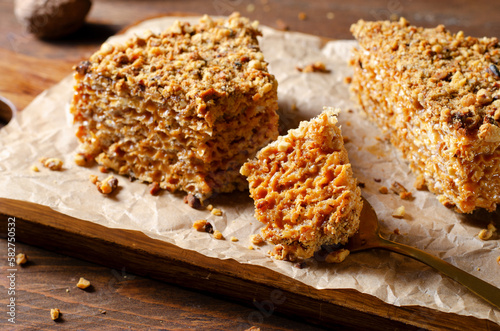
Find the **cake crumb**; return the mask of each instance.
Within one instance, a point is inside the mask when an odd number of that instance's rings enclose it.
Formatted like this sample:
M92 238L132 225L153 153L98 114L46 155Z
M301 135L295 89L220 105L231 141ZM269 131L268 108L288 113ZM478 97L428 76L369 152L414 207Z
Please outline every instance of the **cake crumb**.
M347 84L351 84L352 82L352 77L350 76L346 76L344 79L344 83Z
M326 262L329 263L340 263L344 261L350 253L351 252L347 249L343 248L332 252L327 255L325 259Z
M307 19L307 14L304 12L300 12L298 15L299 20L303 21Z
M98 176L94 175L89 175L89 179L91 183L95 185L96 184L98 180Z
M97 181L95 185L96 185L99 192L103 194L109 194L113 192L118 186L118 179L116 179L112 174L105 179L101 182Z
M57 158L50 158L44 157L40 159L40 161L43 165L45 167L53 171L59 171L61 170L63 165L63 161L61 159Z
M253 245L249 245L248 248L250 250L254 250L254 249Z
M413 196L411 192L407 191L408 192L403 192L399 193L400 198L404 200L412 200L413 198Z
M264 241L264 240L260 234L255 234L250 236L250 241L255 245L259 245L263 243Z
M29 168L34 172L39 172L40 171L38 167L35 165L33 165Z
M385 186L381 186L379 189L379 193L384 194L388 194L388 188Z
M418 190L426 190L427 188L427 187L424 176L422 175L418 175L414 183L414 187Z
M498 256L497 259L496 259L498 264L500 265L500 256Z
M211 211L211 215L212 214L216 216L222 216L223 214L222 210L221 210L217 208L213 208Z
M107 311L103 309L100 309L98 310L100 314L106 314L107 312Z
M239 240L239 239L233 236L229 239L233 242L238 242Z
M20 253L16 255L16 264L18 265L22 265L28 262L28 258L26 254L22 253Z
M77 287L81 289L85 289L89 287L91 282L86 279L82 277L81 277L76 285Z
M107 173L110 171L104 166L100 165L98 168L98 170L102 173Z
M405 207L402 205L401 205L393 211L392 215L394 218L398 218L400 219L404 218L405 214Z
M55 320L59 319L59 318L61 314L60 310L58 308L54 308L50 310L50 315L51 319L55 321Z
M478 237L478 238L484 241L491 239L493 235L493 232L491 230L487 229L483 229L479 232Z
M312 72L329 73L330 71L331 70L327 69L324 63L320 61L317 61L302 68L300 67L296 67L297 70L301 72L308 73Z
M193 223L193 229L194 227L197 231L204 232L205 232L206 224L207 226L207 221L203 219L199 220L198 220Z
M223 240L224 238L221 232L217 230L215 230L213 234L213 237L218 240Z

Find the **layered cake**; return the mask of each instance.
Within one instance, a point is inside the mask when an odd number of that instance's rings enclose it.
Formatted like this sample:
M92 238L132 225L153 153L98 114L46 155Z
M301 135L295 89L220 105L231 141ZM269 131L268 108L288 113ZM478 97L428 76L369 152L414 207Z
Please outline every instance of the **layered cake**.
M436 194L440 202L462 213L469 213L480 207L493 212L500 201L500 45L497 38L474 38L464 36L463 32L451 33L442 25L435 28L424 28L412 26L404 18L397 22L384 21L372 22L359 21L350 28L359 43L351 62L354 69L351 88L355 97L370 119L389 135L390 140L402 153L417 177L419 186L426 185L428 189Z
M308 121L301 122L298 128L289 130L287 135L282 136L259 151L254 159L244 164L240 171L248 180L250 193L255 205L255 217L265 225L261 232L262 237L276 246L271 253L276 259L293 260L310 258L324 245L344 244L359 229L359 217L362 207L361 193L353 174L340 130L337 124L337 112L328 108L318 116Z
M71 106L71 112L78 127L77 136L81 143L80 149L85 158L94 159L100 164L121 174L147 182L158 183L160 187L171 191L182 190L203 199L217 192L228 192L247 187L246 181L239 173L240 166L249 158L253 157L258 149L276 138L278 134L277 95L277 81L268 71L257 38L260 34L256 22L252 22L236 13L226 19L214 20L205 15L196 25L178 22L160 34L148 32L143 36L136 36L120 45L103 44L100 50L75 67L75 91Z

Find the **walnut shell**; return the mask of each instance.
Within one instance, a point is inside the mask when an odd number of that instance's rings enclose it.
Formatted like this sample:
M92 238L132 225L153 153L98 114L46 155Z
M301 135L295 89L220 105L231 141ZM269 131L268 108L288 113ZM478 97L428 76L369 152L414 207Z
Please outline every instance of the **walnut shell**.
M91 0L15 0L14 12L17 19L25 28L29 32L40 38L44 38L49 39L62 37L76 31L82 26L89 11L91 6Z

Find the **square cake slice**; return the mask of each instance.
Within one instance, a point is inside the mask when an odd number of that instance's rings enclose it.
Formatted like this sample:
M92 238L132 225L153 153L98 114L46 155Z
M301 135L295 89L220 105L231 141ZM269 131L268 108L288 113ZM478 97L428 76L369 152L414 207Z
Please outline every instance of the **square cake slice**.
M255 159L245 163L240 172L247 177L249 184L250 194L255 204L255 217L265 225L261 232L263 238L276 245L271 253L276 259L293 260L310 258L324 245L345 244L350 236L354 235L359 227L359 217L362 207L361 192L354 177L344 144L340 129L337 125L337 112L328 108L318 116L308 121L301 122L298 128L289 130L287 135L282 136L259 151Z
M238 173L241 165L259 149L278 136L277 93L277 81L268 71L257 38L260 34L256 24L236 13L225 19L213 20L206 15L195 25L177 22L161 34L147 33L143 37L135 36L123 44L113 45L106 43L86 61L75 67L75 91L71 106L71 112L78 127L77 136L81 142L80 149L85 156L114 171L147 182L157 182L160 187L171 191L182 190L203 199L217 192L228 192L247 187L245 178Z
M500 202L500 45L497 38L478 38L465 37L462 31L453 35L441 25L435 28L424 28L412 26L403 18L398 22L381 21L377 22L359 21L350 28L359 43L351 62L354 72L351 87L354 96L366 113L383 131L387 132L392 144L398 148L417 176L417 183L425 183L429 190L437 194L439 201L461 213L469 213L480 207L493 212Z

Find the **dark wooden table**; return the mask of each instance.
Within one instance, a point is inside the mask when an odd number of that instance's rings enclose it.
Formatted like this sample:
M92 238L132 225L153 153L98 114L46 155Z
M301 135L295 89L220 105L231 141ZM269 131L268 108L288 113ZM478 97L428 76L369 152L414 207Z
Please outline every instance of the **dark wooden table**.
M73 63L92 54L107 37L138 21L163 14L182 13L225 15L237 11L268 26L293 30L336 39L350 39L349 26L358 19L394 19L403 15L413 24L430 27L443 23L453 32L461 30L472 36L500 36L500 7L489 1L455 1L369 0L331 1L221 0L147 1L107 0L95 1L85 26L73 35L56 41L41 41L24 32L13 16L13 1L0 0L0 95L9 98L20 111L39 93L70 73ZM111 329L245 329L255 325L265 330L281 330L285 329L314 330L318 326L286 316L265 312L258 302L233 302L227 299L130 274L126 268L114 269L66 256L64 247L51 251L17 242L16 249L29 255L29 263L18 271L16 280L17 314L17 325L8 324L3 308L0 318L0 328L37 329L41 328L84 329L96 328ZM8 292L7 269L7 240L0 239L1 260L0 303L4 308L7 303L4 294ZM80 276L92 282L90 290L82 291L75 286ZM50 319L49 310L56 307L62 310L62 318L56 323Z

